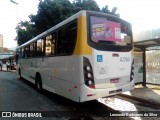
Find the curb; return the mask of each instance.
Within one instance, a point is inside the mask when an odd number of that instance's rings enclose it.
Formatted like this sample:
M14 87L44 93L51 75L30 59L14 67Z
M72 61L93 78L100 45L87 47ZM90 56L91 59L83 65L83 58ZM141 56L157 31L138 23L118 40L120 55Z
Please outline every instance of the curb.
M141 102L152 105L152 106L157 107L160 106L160 103L156 101L152 100L145 100L147 99L137 97L124 94L119 94L119 96L129 98L127 99L131 99ZM159 107L159 108L160 108L160 107Z
M0 72L16 72L16 70L3 70L1 71Z

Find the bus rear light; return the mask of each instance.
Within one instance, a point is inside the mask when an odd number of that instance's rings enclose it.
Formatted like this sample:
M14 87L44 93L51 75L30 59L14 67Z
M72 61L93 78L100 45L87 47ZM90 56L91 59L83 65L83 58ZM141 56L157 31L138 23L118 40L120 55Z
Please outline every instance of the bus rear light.
M92 85L89 87L95 89L95 85Z
M90 72L91 68L90 66L86 66L85 68L88 72L89 70Z
M90 88L95 88L95 84L94 79L93 71L90 61L89 63L89 59L85 57L83 57L83 65L84 71L83 69L84 73L84 81L85 85L89 87Z
M87 78L92 79L92 74L91 73L87 73Z
M97 95L95 94L87 94L88 97Z
M88 80L88 84L91 85L93 84L91 80Z
M78 88L79 87L75 85L74 88Z
M87 94L88 97L92 96L92 94Z
M132 75L131 77L133 80L134 76L134 75Z

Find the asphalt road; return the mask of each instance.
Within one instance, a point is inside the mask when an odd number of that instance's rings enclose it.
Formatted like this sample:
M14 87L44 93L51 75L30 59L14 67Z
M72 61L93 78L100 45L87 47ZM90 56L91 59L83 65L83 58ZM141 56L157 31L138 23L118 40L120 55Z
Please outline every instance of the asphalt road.
M33 112L39 112L41 113L43 118L36 118L39 120L43 119L44 120L49 120L47 119L56 120L101 120L105 119L106 116L102 116L98 114L97 115L97 111L102 111L98 113L108 114L108 113L111 109L107 107L101 103L97 101L92 101L84 103L77 103L67 99L54 94L47 91L43 91L42 95L36 91L35 86L31 83L23 79L19 79L17 74L12 72L0 72L0 108L1 114L6 111L9 112L16 112L20 113ZM12 120L17 118L15 114L14 116L16 118L12 118ZM0 120L2 119L6 120L6 118L0 118ZM44 115L49 116L47 117L43 117ZM20 118L23 119L29 119L27 118ZM124 118L118 118L122 120ZM34 118L29 118L32 119L36 119ZM114 118L109 118L112 119Z
M47 91L43 91L42 95L36 91L35 86L31 83L23 79L19 79L19 77L16 73L12 72L2 72L1 70L0 75L0 116L2 116L3 112L11 112L12 116L12 118L4 118L0 117L0 120L8 120L6 119L15 120L19 119L22 120L55 120L134 120L132 119L141 120L146 120L146 117L144 118L130 117L108 117L112 110L115 113L116 110L119 115L119 111L138 111L153 110L149 105L145 105L136 101L131 100L127 99L123 100L121 97L113 96L114 97L101 98L97 100L87 102L83 103L77 103L60 96L54 94ZM35 118L29 117L31 118L25 118L26 113L38 113L43 117L41 118ZM16 113L20 113L21 117L17 117L20 114L13 114L13 112ZM21 119L22 113L23 117ZM150 119L152 118L148 118L147 120ZM156 119L158 118L154 118L152 119Z

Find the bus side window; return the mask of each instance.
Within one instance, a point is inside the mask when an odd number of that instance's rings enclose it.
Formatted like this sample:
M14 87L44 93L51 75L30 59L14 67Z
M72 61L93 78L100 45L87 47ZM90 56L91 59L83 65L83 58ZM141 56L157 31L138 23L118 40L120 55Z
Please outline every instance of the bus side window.
M22 48L22 58L25 58L25 50L26 49Z
M55 43L56 35L55 34L51 34L47 36L46 39L46 44L45 48L46 46L45 51L45 55L48 56L54 56L55 52Z
M35 43L31 43L30 46L30 56L31 58L35 56L34 53L35 47Z
M21 48L17 50L16 54L17 54L19 59L23 58L22 55L22 48Z
M16 61L14 62L18 63L19 57L21 55L17 54L16 55L16 60L15 58Z
M29 48L30 50L29 46L30 45L26 46L25 47L25 52L24 50L25 55L24 58L26 58L30 57L30 55Z
M73 53L75 46L76 39L77 33L77 28L76 24L77 26L76 22L74 22L70 24L66 26L65 26L61 29L58 31L58 35L57 46L57 55L69 55L73 54Z
M37 57L45 55L44 54L44 39L39 39L37 42L36 53Z

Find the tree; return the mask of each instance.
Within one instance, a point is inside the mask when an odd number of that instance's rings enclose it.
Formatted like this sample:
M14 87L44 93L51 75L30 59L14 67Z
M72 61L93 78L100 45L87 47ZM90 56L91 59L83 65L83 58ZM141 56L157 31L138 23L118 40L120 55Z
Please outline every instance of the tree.
M116 9L112 10L112 12L111 13L107 6L105 6L101 11L98 5L95 1L96 0L74 0L72 3L68 0L39 0L38 11L36 15L31 14L29 17L30 18L30 22L24 21L26 22L20 22L19 26L18 27L18 44L20 45L34 37L50 28L66 19L81 10L89 10L101 12L110 13L110 14L115 13Z
M117 14L116 15L117 7L113 7L111 11L109 9L107 4L106 6L105 6L101 9L101 13L102 12L114 15L120 17L119 13Z
M43 32L48 29L59 23L65 19L71 16L73 12L72 13L73 9L71 8L73 8L72 4L69 1L69 0L40 0L40 2L38 6L38 10L37 15L31 15L29 16L31 20L31 22L33 22L34 23L36 28L38 32L39 33Z
M104 6L101 10L101 12L108 13L110 13L110 10L108 9L108 5Z
M116 16L120 17L119 13L117 14L116 15L117 7L113 7L111 13L112 14Z
M30 15L29 17L32 23L33 22L35 25L36 30L37 28L38 33L41 33L57 24L66 19L72 15L80 11L81 10L87 10L100 11L100 9L95 0L74 0L71 4L69 0L40 0L38 7L38 11L36 15Z
M20 45L24 43L33 38L36 33L36 29L35 29L33 24L31 22L25 21L26 22L21 21L18 25L18 42L17 40L18 44L19 45Z
M73 4L74 8L74 13L76 13L80 11L81 10L90 10L99 12L100 10L99 6L98 5L95 1L96 0L74 0L72 4Z

